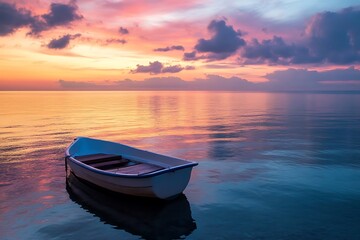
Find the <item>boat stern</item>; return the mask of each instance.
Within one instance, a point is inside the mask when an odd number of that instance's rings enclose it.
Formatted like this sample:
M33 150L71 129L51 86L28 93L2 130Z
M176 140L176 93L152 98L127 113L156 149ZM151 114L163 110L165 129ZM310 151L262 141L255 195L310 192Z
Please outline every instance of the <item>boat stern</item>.
M192 166L189 167L180 169L179 169L165 173L160 175L154 176L152 180L153 192L156 198L167 199L172 198L182 193L188 184L191 176Z

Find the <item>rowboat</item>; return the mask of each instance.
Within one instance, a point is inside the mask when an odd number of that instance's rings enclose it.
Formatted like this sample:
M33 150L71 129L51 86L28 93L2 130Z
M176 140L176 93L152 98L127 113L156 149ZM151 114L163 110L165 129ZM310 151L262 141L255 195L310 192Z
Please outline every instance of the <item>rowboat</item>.
M167 199L173 198L182 193L188 184L191 174L192 168L198 164L198 163L155 153L139 149L118 143L85 137L77 137L66 150L65 157L66 167L76 176L91 183L108 190L129 195Z

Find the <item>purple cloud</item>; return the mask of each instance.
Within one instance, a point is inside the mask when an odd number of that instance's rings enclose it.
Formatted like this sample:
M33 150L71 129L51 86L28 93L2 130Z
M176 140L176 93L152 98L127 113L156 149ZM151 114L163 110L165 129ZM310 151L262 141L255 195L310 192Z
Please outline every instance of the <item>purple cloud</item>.
M42 17L45 21L49 27L55 26L66 25L76 20L80 20L84 17L82 16L77 13L77 6L73 3L66 4L58 3L51 3L50 8L50 12L47 14L42 15Z
M290 69L278 71L265 75L265 77L272 82L283 82L281 83L292 81L302 83L305 81L316 82L320 82L337 81L341 82L352 81L360 81L360 71L353 66L345 69L338 69L323 71L313 71L306 69Z
M50 49L63 49L67 47L69 45L70 41L71 40L81 36L81 34L77 34L73 35L68 34L56 39L51 40L47 46Z
M268 82L262 83L259 86L262 90L267 91L360 91L360 70L354 68L354 67L350 67L345 69L338 69L323 71L319 71L304 69L291 69L276 71L263 76L269 80Z
M192 70L195 68L191 66L189 66L183 67L179 65L175 65L165 66L160 62L159 61L155 61L153 62L149 62L149 65L145 66L146 65L137 65L136 69L129 71L132 73L149 73L153 75L155 74L166 73L175 73L179 72L183 70Z
M14 5L3 2L0 2L0 36L4 36L12 33L18 29L19 28L27 26L33 23L35 19L31 16L31 12L27 10L23 9L17 9Z
M49 13L38 16L32 16L31 11L20 8L21 9L17 9L15 5L10 4L2 2L0 2L0 36L4 36L12 33L19 28L29 26L31 30L28 34L31 35L37 35L43 31L47 30L53 27L69 25L71 22L82 19L84 17L77 13L77 6L73 1L68 4L54 3L51 4Z
M78 82L74 81L58 80L58 82L61 88L65 89L74 90L95 90L99 89L99 90L103 89L102 86L100 86L94 83L88 82Z
M268 40L264 40L260 43L257 39L253 39L250 43L245 46L243 50L241 55L244 60L245 58L244 64L253 63L283 64L287 65L291 63L299 63L304 60L300 60L304 58L309 58L309 52L307 48L295 45L296 44L287 44L281 37L275 36L273 38Z
M177 50L184 51L185 50L183 46L179 45L173 45L173 46L162 48L158 48L154 49L154 51L163 52L171 51L173 50Z
M153 61L155 62L149 62L149 64L148 66L142 65L137 65L136 69L129 71L132 73L144 73L157 74L161 73L162 67L163 69L163 65L162 63L158 61Z
M172 51L173 50L177 50L184 51L185 50L183 46L179 45L174 45L170 47Z
M128 42L124 39L119 39L111 38L113 39L108 39L106 40L106 44L110 44L117 43L124 44Z
M50 11L49 13L38 16L35 17L33 22L31 25L31 31L27 34L32 35L38 35L42 32L48 30L53 27L64 26L68 25L74 21L79 20L83 18L83 16L77 13L78 8L74 1L72 1L68 4L56 3L52 3L50 6Z
M163 67L161 71L163 73L176 73L181 71L185 69L179 65L172 65L174 66Z
M197 79L193 82L190 84L192 84L192 88L196 90L225 90L242 91L255 90L255 84L245 79L240 78L235 76L231 77L228 78L217 75L207 75L205 79Z
M337 69L325 71L314 71L306 69L290 69L272 72L264 76L269 82L254 83L244 79L235 76L227 78L217 75L207 75L206 78L196 79L193 81L185 81L177 77L170 76L168 77L155 77L146 79L143 81L133 81L129 79L112 82L105 82L102 84L98 84L86 82L78 82L59 80L61 88L78 90L82 89L103 90L185 90L234 91L324 91L360 91L360 70L353 67L345 69Z
M110 84L108 83L98 84L86 82L79 82L59 80L60 87L65 89L84 90L216 90L246 90L253 89L253 83L247 81L247 80L236 77L226 78L216 75L209 75L204 79L199 79L192 81L186 81L180 78L171 76L167 77L158 77L148 78L143 81L134 81L127 79L120 81L113 82Z
M210 59L224 59L235 53L238 49L246 44L244 40L241 37L242 35L240 31L235 31L232 26L228 26L224 20L214 20L209 24L208 29L214 35L209 39L199 39L197 44L195 46L196 52L208 53L212 53L206 57Z
M208 27L208 30L213 33L212 38L207 40L205 39L199 39L197 44L194 48L199 52L223 53L232 53L236 51L240 47L245 45L245 41L239 37L242 35L239 31L235 31L232 26L228 26L224 20L212 20Z
M187 87L186 85L186 81L183 80L177 77L170 76L168 77L158 77L148 78L146 79L142 82L137 82L136 87L137 89L148 90L168 90L183 89ZM120 81L116 84L122 84L122 81ZM127 87L126 85L122 85L122 87Z
M322 61L340 64L346 64L360 61L360 9L348 8L338 12L325 12L315 15L311 20L307 27L307 36L309 39L309 46L310 50L314 55L319 57Z
M197 56L196 55L196 51L191 52L185 53L184 52L183 59L183 60L188 61L194 60L198 60Z
M197 53L196 51L192 51L194 52L184 53L183 58L184 61L191 61L204 59L208 61L209 62L218 60L222 60L225 59L231 55L233 54L231 53L211 53L204 55L197 55Z
M297 64L316 63L320 63L324 60L319 56L312 54L308 46L301 44L298 45L294 43L290 44L286 43L281 37L275 36L271 39L267 39L260 42L256 39L254 39L246 45L240 55L239 62L242 64L262 64L266 63L269 65L284 65Z
M302 42L289 44L284 41L281 37L274 36L273 39L259 41L255 39L250 43L245 46L241 54L241 62L247 64L260 64L264 63L273 64L292 64L323 63L346 64L360 62L360 25L357 23L360 22L360 9L348 8L338 12L326 12L320 13L314 16L306 27L306 33Z
M190 65L187 66L183 69L188 70L195 70L195 67L193 66L188 66Z
M195 47L195 51L184 53L183 60L188 61L192 61L205 59L209 61L222 60L227 58L236 52L241 48L239 60L240 64L252 64L287 65L315 63L347 64L360 62L360 23L360 8L349 8L336 12L325 12L317 14L313 17L306 27L304 36L297 41L290 43L280 36L275 36L271 39L266 39L262 40L254 39L249 42L245 42L240 31L235 31L233 27L226 24L224 20L214 20L209 24L208 29L214 35L209 39L199 39Z
M223 20L212 20L208 26L208 31L212 32L212 37L209 39L199 39L197 43L194 47L195 51L184 53L183 60L188 61L204 59L211 61L222 60L227 58L232 55L241 47L246 45L245 40L241 38L242 34L239 30L235 31L233 27L225 24L227 23ZM198 57L197 53L207 53L199 56Z
M129 34L129 30L127 28L121 27L120 27L118 31L119 31L120 34L124 35Z

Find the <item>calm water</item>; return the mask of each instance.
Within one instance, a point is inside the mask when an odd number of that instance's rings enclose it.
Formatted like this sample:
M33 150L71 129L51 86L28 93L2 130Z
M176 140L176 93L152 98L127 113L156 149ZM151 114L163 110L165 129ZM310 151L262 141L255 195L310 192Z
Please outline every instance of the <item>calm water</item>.
M0 239L165 239L176 238L199 239L360 239L360 94L314 94L199 92L0 92ZM182 196L176 201L165 203L108 195L85 185L73 178L66 184L63 158L65 149L75 136L87 136L116 141L165 154L197 161L200 165L194 168L190 183Z

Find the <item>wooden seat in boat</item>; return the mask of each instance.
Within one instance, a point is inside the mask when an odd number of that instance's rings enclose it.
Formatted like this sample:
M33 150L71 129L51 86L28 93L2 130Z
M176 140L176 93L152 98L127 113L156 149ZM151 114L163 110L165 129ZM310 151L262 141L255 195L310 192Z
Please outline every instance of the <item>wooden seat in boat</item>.
M127 159L122 158L122 156L113 154L96 153L98 154L85 155L83 156L75 156L74 158L90 166L103 170L110 170L108 171L124 174L132 174L139 175L152 172L159 170L164 169L163 167L145 163L140 163L138 162L134 164L130 165L129 163L134 163Z
M90 166L100 169L104 170L116 168L126 165L130 161L128 160L123 158L119 155L109 154L97 153L99 154L94 154L81 156L77 156L74 158Z
M163 169L165 169L162 167L144 163L141 163L137 164L112 170L110 171L123 174L132 174L139 175L156 171Z
M75 156L74 158L86 164L91 164L103 162L122 159L122 156L120 155L111 154L97 153L98 154L94 154L79 156Z

